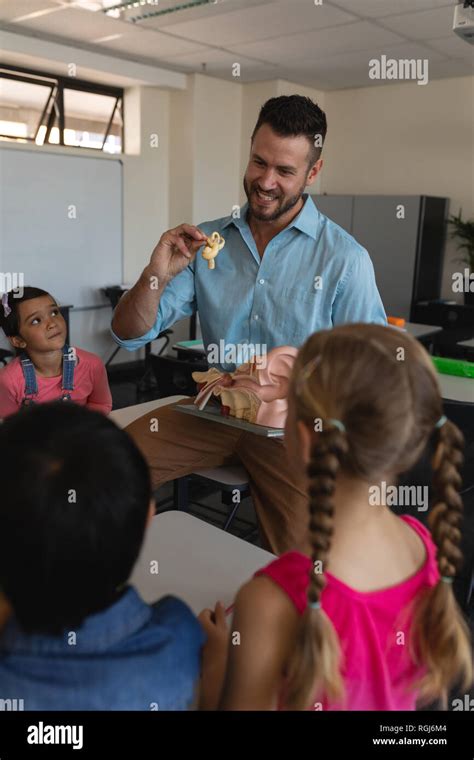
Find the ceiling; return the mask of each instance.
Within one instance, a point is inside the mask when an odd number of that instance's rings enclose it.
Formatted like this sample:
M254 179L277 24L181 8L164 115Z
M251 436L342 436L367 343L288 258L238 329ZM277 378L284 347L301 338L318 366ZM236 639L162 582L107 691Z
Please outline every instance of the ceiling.
M117 18L105 14L102 9L118 4L121 0L0 0L0 25L5 29L137 62L152 64L186 73L205 71L209 75L233 80L232 64L240 63L240 82L252 82L278 78L324 90L330 90L380 84L368 78L368 60L382 56L398 59L428 59L430 80L474 74L474 47L456 36L452 30L455 0L322 0L321 5L315 5L316 0L199 0L203 4L195 8L179 9L184 4L198 0L159 0L158 5L133 8ZM134 22L125 19L155 10L162 14Z

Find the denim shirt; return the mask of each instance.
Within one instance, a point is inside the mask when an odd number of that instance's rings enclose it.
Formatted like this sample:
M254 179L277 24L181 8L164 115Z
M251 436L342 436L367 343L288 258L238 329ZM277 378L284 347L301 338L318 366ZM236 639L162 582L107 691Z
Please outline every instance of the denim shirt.
M130 586L119 600L105 610L88 617L75 633L66 631L62 636L25 634L14 618L9 620L0 635L0 700L23 700L22 710L185 710L193 706L200 669L200 651L206 637L198 621L186 604L169 595L153 605L146 604Z
M225 239L225 246L215 260L215 269L211 270L199 251L191 264L171 281L162 294L154 325L144 336L123 341L111 331L115 341L127 350L135 350L156 338L161 331L198 310L204 345L210 358L214 349L209 346L236 345L265 346L264 352L285 344L299 348L313 332L350 322L386 323L386 316L376 283L373 265L368 253L353 237L318 210L311 197L305 196L304 206L292 222L271 240L261 259L247 220L248 203L236 215L201 224L200 228L207 236L217 230ZM224 362L213 362L209 357L209 365L231 372L236 364Z

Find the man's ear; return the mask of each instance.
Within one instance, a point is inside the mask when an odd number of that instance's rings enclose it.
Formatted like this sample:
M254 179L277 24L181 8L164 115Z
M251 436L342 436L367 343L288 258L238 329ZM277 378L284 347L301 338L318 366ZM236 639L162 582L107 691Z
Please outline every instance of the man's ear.
M311 168L306 181L306 186L312 185L315 181L323 166L323 159L319 159Z
M19 336L12 336L14 337L9 337L9 341L12 346L16 349L25 349L27 345L25 341Z

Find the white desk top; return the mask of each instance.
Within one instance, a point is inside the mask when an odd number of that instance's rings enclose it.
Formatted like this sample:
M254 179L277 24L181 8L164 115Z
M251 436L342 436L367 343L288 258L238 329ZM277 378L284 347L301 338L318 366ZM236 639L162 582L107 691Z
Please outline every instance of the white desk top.
M474 404L474 378L469 378L439 373L437 375L440 386L443 399Z
M205 349L203 341L196 340L192 345L185 345L175 344L171 347L175 350L180 351L188 351L200 353L205 353Z
M162 399L158 399L128 407L112 411L108 417L114 421L118 427L124 428L145 414L165 405L176 403L187 396L177 395Z
M417 323L406 322L404 328L396 328L404 330L417 339L433 335L443 330L440 326L428 325Z
M232 604L236 593L242 584L251 578L254 572L275 559L273 555L182 511L169 511L154 517L148 529L140 556L132 574L130 580L145 601L151 603L168 594L175 595L187 603L197 615L206 607L213 608L217 601L223 602L226 608ZM158 562L158 574L151 572L153 560Z

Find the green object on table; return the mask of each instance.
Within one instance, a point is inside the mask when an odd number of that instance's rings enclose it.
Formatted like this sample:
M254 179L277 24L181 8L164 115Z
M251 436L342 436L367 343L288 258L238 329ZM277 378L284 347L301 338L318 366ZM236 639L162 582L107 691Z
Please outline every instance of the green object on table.
M437 371L442 374L446 374L469 378L474 378L474 363L466 361L455 359L434 356L431 357Z
M202 339L199 339L195 340L180 341L175 345L181 348L191 348L197 346L202 346L203 344Z

